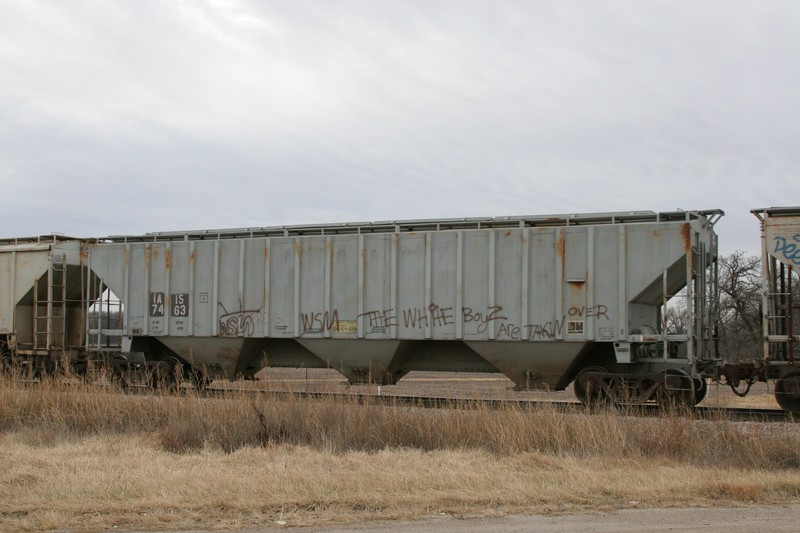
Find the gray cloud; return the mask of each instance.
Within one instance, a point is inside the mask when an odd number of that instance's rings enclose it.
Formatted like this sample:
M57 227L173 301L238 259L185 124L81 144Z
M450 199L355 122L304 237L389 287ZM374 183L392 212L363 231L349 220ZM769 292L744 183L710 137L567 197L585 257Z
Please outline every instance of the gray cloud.
M4 2L0 7L0 181L3 187L2 233L9 236L53 232L93 235L175 229L434 217L497 216L562 212L723 208L729 214L718 226L723 248L757 251L758 228L749 208L800 203L800 68L795 56L800 47L800 6L794 2L418 2L274 2L188 1L176 2Z

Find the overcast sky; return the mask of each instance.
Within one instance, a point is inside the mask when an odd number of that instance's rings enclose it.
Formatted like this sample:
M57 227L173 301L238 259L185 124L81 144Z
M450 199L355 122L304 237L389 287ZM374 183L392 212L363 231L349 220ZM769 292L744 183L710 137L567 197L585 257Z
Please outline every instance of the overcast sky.
M750 208L800 203L800 1L480 1L330 1L2 0L0 7L0 237L58 233L87 236L198 228L240 227L354 221L642 210L723 209L727 214L717 226L722 249L758 252L758 226Z

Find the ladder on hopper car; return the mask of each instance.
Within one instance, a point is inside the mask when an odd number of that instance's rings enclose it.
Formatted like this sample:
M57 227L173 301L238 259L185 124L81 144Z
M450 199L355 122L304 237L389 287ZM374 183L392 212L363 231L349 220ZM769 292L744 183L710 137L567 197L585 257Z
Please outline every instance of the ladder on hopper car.
M65 256L56 254L52 257L45 280L46 286L44 291L40 290L41 278L34 283L33 304L33 352L37 354L46 354L52 351L64 350L66 342L66 323L67 269Z

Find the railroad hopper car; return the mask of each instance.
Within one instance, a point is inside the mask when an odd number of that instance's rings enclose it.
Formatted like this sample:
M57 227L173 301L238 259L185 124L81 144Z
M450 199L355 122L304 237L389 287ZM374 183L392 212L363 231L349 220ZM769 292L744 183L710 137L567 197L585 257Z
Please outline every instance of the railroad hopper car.
M122 354L162 362L162 374L186 374L189 368L208 378L251 376L264 366L336 368L352 382L394 383L411 370L501 372L521 388L563 389L584 370L575 390L586 396L601 394L645 402L665 393L694 401L703 394L702 375L715 374L718 360L711 341L710 301L715 295L713 270L718 242L713 227L721 211L683 212L663 213L641 212L538 217L416 221L154 234L111 238L87 244L88 268L123 302L122 328L108 333L123 336ZM665 302L684 288L691 330L670 335L665 326Z

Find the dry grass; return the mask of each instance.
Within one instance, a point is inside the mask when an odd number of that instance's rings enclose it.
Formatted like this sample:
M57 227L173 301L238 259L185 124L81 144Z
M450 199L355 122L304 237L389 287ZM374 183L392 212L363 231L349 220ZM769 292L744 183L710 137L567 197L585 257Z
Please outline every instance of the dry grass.
M677 416L655 419L628 417L614 411L591 415L565 415L550 407L489 409L465 402L455 410L433 410L342 401L290 399L236 394L224 399L161 395L124 395L91 386L62 390L56 383L30 387L0 380L0 502L0 530L64 528L234 528L285 521L292 525L384 518L412 518L438 514L489 515L513 512L557 512L588 508L618 508L633 505L707 505L737 502L782 503L800 500L800 432L795 425L759 425Z

